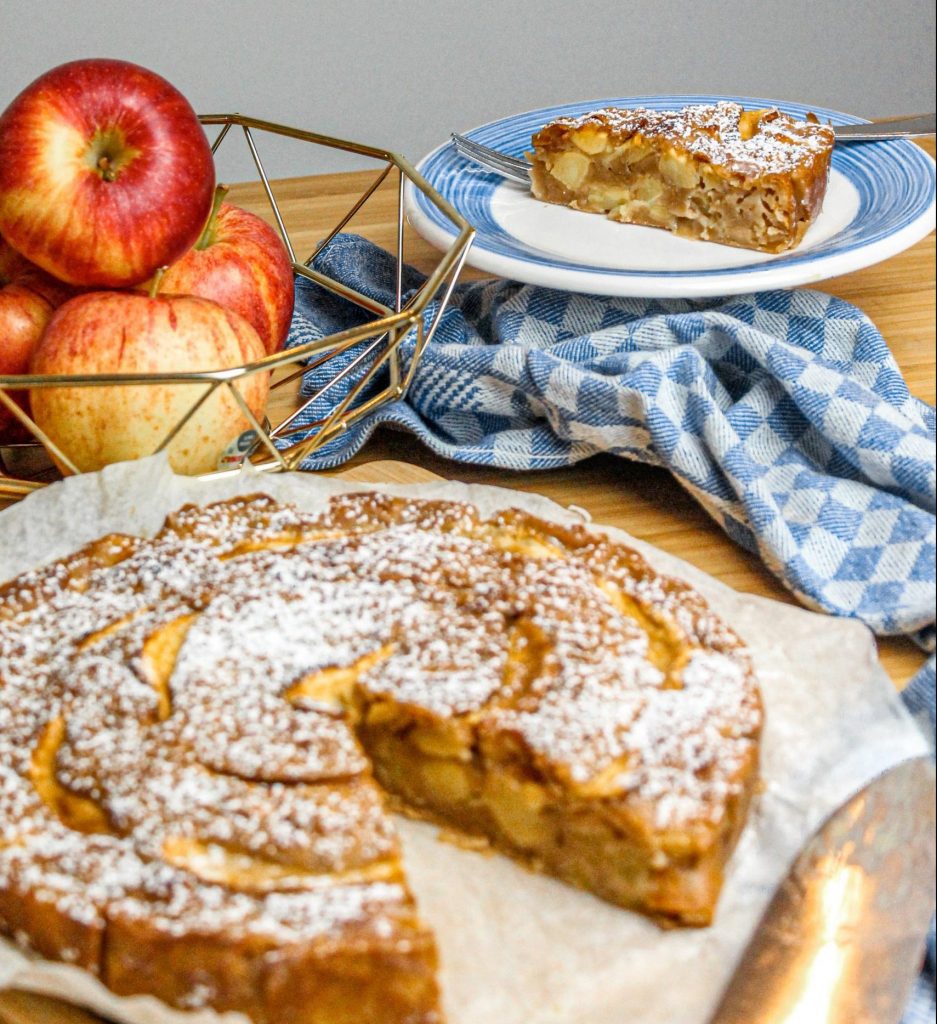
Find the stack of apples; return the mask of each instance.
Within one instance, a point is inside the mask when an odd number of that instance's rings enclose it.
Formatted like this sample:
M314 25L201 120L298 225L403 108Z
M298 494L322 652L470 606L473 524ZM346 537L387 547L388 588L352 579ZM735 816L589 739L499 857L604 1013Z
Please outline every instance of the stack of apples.
M158 74L122 60L92 59L64 64L44 74L19 94L0 117L0 375L162 374L222 370L257 362L284 346L293 310L293 270L279 235L261 219L224 201L225 189L216 186L211 149L195 113L182 94ZM152 453L207 391L204 383L154 382L138 385L59 386L15 393L46 436L81 472ZM178 472L199 473L214 469L225 446L250 425L236 397L223 385L202 403L168 446L171 464ZM235 386L253 417L262 418L269 385L269 371L240 377ZM0 402L0 435L16 428L16 417Z

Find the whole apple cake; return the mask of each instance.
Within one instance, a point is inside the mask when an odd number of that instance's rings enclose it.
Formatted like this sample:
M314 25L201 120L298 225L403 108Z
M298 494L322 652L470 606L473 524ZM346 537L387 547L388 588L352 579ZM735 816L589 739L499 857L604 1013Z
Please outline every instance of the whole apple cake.
M762 709L748 654L738 638L687 584L657 574L637 553L583 527L564 527L513 510L485 519L469 504L402 499L370 493L337 497L321 515L302 514L261 494L177 511L152 540L114 534L0 587L0 930L44 957L79 965L120 995L150 994L177 1008L241 1012L259 1024L440 1024L436 948L408 887L385 794L417 814L484 840L513 857L617 904L674 924L708 923L756 782Z
M577 118L559 118L534 134L530 153L532 190L536 198L586 211L606 214L611 220L667 229L680 236L775 253L797 246L821 209L827 187L834 136L831 128L812 121L799 121L775 109L745 110L737 103L724 102L669 111L606 108Z

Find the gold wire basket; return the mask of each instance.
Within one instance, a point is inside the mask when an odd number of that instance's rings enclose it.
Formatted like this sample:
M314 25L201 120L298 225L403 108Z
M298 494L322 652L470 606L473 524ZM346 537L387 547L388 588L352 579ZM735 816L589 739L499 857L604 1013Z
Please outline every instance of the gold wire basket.
M375 318L357 327L270 355L253 363L218 371L147 374L48 375L0 375L0 402L36 439L16 448L48 453L67 471L78 472L77 467L14 399L10 392L41 388L192 384L193 405L153 451L164 450L218 388L227 388L253 430L247 455L256 468L266 471L296 470L306 458L377 408L402 397L409 386L423 350L432 339L451 296L475 233L466 220L424 180L408 161L394 152L236 114L201 115L202 125L221 127L211 147L214 154L233 128L241 128L276 225L288 251L295 273L365 310ZM368 158L383 164L377 176L305 260L299 259L258 147L258 137L267 133ZM394 171L398 172L396 231L396 301L392 308L313 268L314 261L350 223ZM457 228L458 234L421 287L404 303L403 286L405 227L404 194L407 181L422 192ZM317 372L317 385L313 394L299 396L275 422L261 421L250 411L236 384L257 373L271 373L271 397L281 389L296 390L298 380L311 371ZM0 450L0 499L15 500L46 484L36 479L22 479L6 465ZM309 411L322 408L330 393L338 396L326 413L309 421ZM413 354L405 367L400 354L401 343L412 336ZM440 301L427 320L427 309L438 295Z

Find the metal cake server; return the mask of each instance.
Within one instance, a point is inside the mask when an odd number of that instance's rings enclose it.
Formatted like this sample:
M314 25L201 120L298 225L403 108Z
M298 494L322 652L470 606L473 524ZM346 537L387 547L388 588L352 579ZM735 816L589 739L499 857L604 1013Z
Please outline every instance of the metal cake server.
M814 835L775 894L738 965L711 1024L898 1024L921 963L924 938L934 907L935 861L935 775L932 761L921 756L891 768L842 806Z
M937 113L926 114L893 118L869 124L832 125L837 142L879 141L888 139L921 137L935 134L935 122L937 122Z
M869 124L833 125L836 143L850 143L919 137L935 134L936 113L922 115L905 116ZM509 156L482 145L457 133L451 133L451 139L457 151L468 159L511 180L529 185L529 165L526 160Z

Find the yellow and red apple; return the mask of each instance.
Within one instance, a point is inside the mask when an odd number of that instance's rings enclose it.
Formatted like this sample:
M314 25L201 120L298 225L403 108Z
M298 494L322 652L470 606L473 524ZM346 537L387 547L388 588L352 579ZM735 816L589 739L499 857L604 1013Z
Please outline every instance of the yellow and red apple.
M255 327L270 354L283 348L289 330L294 304L294 276L289 255L278 234L261 218L232 204L222 202L226 190L219 185L212 214L198 242L177 262L168 268L162 278L160 287L162 294L191 294L211 299L242 315Z
M35 374L150 374L221 370L255 362L265 355L264 346L253 327L241 316L207 299L189 296L152 296L128 292L92 292L71 299L56 312L33 356L30 369ZM118 384L31 389L31 408L35 421L80 471L93 471L111 463L152 454L206 391L206 384L169 382L140 385ZM225 447L252 425L224 384L202 404L169 445L170 463L177 472L195 474L214 470ZM241 378L235 386L253 415L262 418L269 385L269 372L260 372Z
M59 282L31 263L0 239L0 375L18 375L27 373L31 356L56 308L74 294L74 289ZM7 432L14 415L0 402L0 431ZM22 392L16 392L17 400L24 404L25 396Z
M162 77L133 63L108 59L88 59L64 64L43 74L19 94L0 116L0 233L19 253L63 281L83 286L126 287L145 281L159 268L178 259L197 242L211 210L215 179L211 150L195 112L181 93Z

